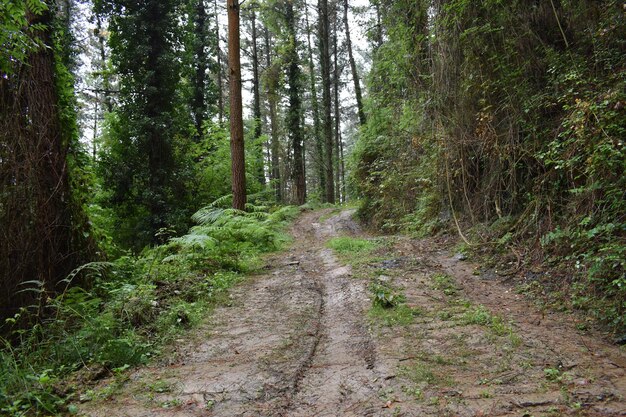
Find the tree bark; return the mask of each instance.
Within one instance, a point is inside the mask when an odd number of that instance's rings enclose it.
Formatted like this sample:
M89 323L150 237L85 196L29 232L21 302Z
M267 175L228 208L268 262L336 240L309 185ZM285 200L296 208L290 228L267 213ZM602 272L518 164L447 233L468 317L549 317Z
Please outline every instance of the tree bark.
M326 189L325 198L326 202L335 203L334 187L333 164L333 141L331 111L331 92L330 69L329 36L329 21L328 0L318 0L319 28L319 42L322 83L323 89L322 93L323 115L322 121L324 130L325 156L325 165Z
M299 83L300 75L299 59L297 49L297 38L295 17L293 5L292 1L285 1L286 7L285 13L287 28L289 35L288 66L287 72L289 88L289 110L287 116L287 123L292 142L294 164L292 174L295 190L295 200L298 205L304 204L306 200L306 180L304 174L303 141L302 131L300 122L301 110L301 104Z
M101 17L99 13L96 13L96 27L101 63L102 78L103 84L102 86L104 91L104 101L106 108L107 112L111 113L113 110L113 105L111 97L111 85L109 72L107 69L107 61L105 45L105 37L103 33L102 28Z
M29 27L34 28L30 35L43 46L29 52L25 63L14 62L15 72L0 76L0 195L2 199L0 206L0 321L12 315L21 307L46 304L46 299L60 290L57 284L74 268L86 260L88 239L82 233L89 233L83 216L71 190L67 157L74 142L71 136L74 120L63 116L64 111L71 112L68 104L63 105L61 97L73 94L63 82L63 66L55 52L54 37L56 28L50 8L39 15L27 14Z
M278 136L277 107L278 99L276 90L277 86L278 71L274 66L271 59L270 38L269 31L266 27L265 32L265 43L267 71L265 78L267 91L271 136L271 141L270 145L271 151L271 170L270 177L273 182L277 202L282 202L283 200L279 155L280 145Z
M206 116L205 83L206 73L208 66L208 59L205 50L205 46L207 38L206 22L207 18L204 0L197 0L196 11L194 49L194 58L195 72L193 82L193 88L192 109L196 131L194 137L195 141L200 141L203 136L203 124Z
M215 25L216 45L217 69L217 77L218 99L218 119L220 126L223 124L224 112L223 85L222 68L221 51L220 46L219 15L218 5L217 0L214 0Z
M252 63L253 77L253 103L254 131L254 145L258 168L257 177L258 181L265 186L265 177L263 151L263 145L257 142L262 134L262 119L259 86L259 74L257 40L256 13L253 6L251 10Z
M355 94L357 105L358 118L361 126L365 125L366 121L366 118L363 107L362 94L357 68L353 53L349 25L349 4L348 0L344 0L344 17L346 40L346 46L347 48L350 66L354 83Z
M233 208L245 211L246 195L245 163L242 106L241 75L240 52L240 21L239 17L240 9L239 0L227 0L228 20L228 48L230 91L230 138L232 169L232 178Z
M315 163L319 185L319 192L321 196L325 191L325 179L324 163L323 140L321 134L319 107L317 92L315 67L313 59L313 53L311 39L311 32L308 15L308 6L306 0L304 1L305 12L305 16L307 39L310 80L311 100L311 104L313 116L315 145L316 153Z
M339 141L341 140L340 136L340 105L339 100L340 76L338 54L338 21L337 8L334 9L333 30L333 80L334 106L334 141L333 145L334 149L335 177L335 195L338 202L341 202L340 163Z

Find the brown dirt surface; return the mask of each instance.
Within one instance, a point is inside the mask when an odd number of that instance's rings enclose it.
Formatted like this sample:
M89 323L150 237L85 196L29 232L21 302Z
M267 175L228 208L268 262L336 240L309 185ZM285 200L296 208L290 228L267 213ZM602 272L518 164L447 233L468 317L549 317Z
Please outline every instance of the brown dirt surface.
M209 320L178 343L170 362L134 370L122 387L103 397L80 405L80 415L99 417L180 416L509 416L626 416L626 352L601 340L596 334L579 332L570 316L560 313L542 313L504 282L475 275L475 266L455 258L437 239L417 240L404 237L370 237L352 220L353 210L336 212L329 209L304 213L290 230L295 240L287 252L269 256L265 273L252 277L232 291L232 305L218 308ZM326 247L327 240L340 235L372 240L378 247L371 252L339 256ZM372 308L372 284L386 287L402 300L394 309ZM105 392L108 381L98 389Z

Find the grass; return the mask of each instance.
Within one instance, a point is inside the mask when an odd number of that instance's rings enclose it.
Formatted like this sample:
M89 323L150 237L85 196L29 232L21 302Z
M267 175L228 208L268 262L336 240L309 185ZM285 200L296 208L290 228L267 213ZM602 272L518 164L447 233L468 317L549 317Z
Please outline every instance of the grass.
M488 309L481 305L471 306L460 316L459 323L462 325L479 325L489 328L492 335L500 337L507 336L509 339L510 345L515 348L521 345L522 341L521 337L517 335L509 323L505 322L502 317L492 314Z
M350 254L354 255L359 254L368 254L378 246L376 242L370 240L358 238L347 237L339 237L333 238L328 241L327 246L339 254L343 255Z
M437 273L431 276L431 280L433 281L432 288L436 290L441 291L448 296L452 296L457 295L459 289L454 278L449 275L441 273Z
M431 385L436 386L454 386L454 381L451 376L441 369L444 366L450 364L450 361L440 358L428 358L425 354L421 354L414 362L409 365L400 367L400 376L410 381L415 385L415 389L423 390L427 386Z
M389 308L385 308L380 305L374 305L369 311L369 316L372 320L381 324L387 327L391 327L396 325L403 326L408 326L414 322L415 317L422 315L422 311L416 308L412 308L403 303L394 307Z

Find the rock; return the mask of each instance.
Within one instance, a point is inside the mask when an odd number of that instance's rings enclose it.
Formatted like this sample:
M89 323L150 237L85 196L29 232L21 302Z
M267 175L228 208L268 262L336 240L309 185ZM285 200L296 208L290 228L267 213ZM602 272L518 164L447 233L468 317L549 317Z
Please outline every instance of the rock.
M387 283L391 281L393 279L389 276L385 275L379 275L377 279L379 282L383 283Z

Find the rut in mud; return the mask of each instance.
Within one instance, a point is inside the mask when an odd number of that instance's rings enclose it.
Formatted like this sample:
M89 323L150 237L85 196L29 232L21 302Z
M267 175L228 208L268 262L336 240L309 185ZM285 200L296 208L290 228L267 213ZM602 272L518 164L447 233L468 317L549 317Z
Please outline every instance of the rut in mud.
M356 263L354 269L341 263L324 242L335 236L364 236L348 210L335 215L328 211L304 213L291 230L295 240L289 252L268 258L266 273L252 278L232 292L232 306L219 308L210 320L177 346L171 363L136 370L121 390L103 399L82 404L81 414L91 416L435 416L626 415L626 358L623 352L590 336L580 335L564 315L543 316L503 284L474 276L471 265L454 260L436 241L416 241L406 238L387 238L371 259ZM410 312L402 324L394 323L394 312L382 320L367 314L371 303L370 283L383 281L404 296L403 311Z

